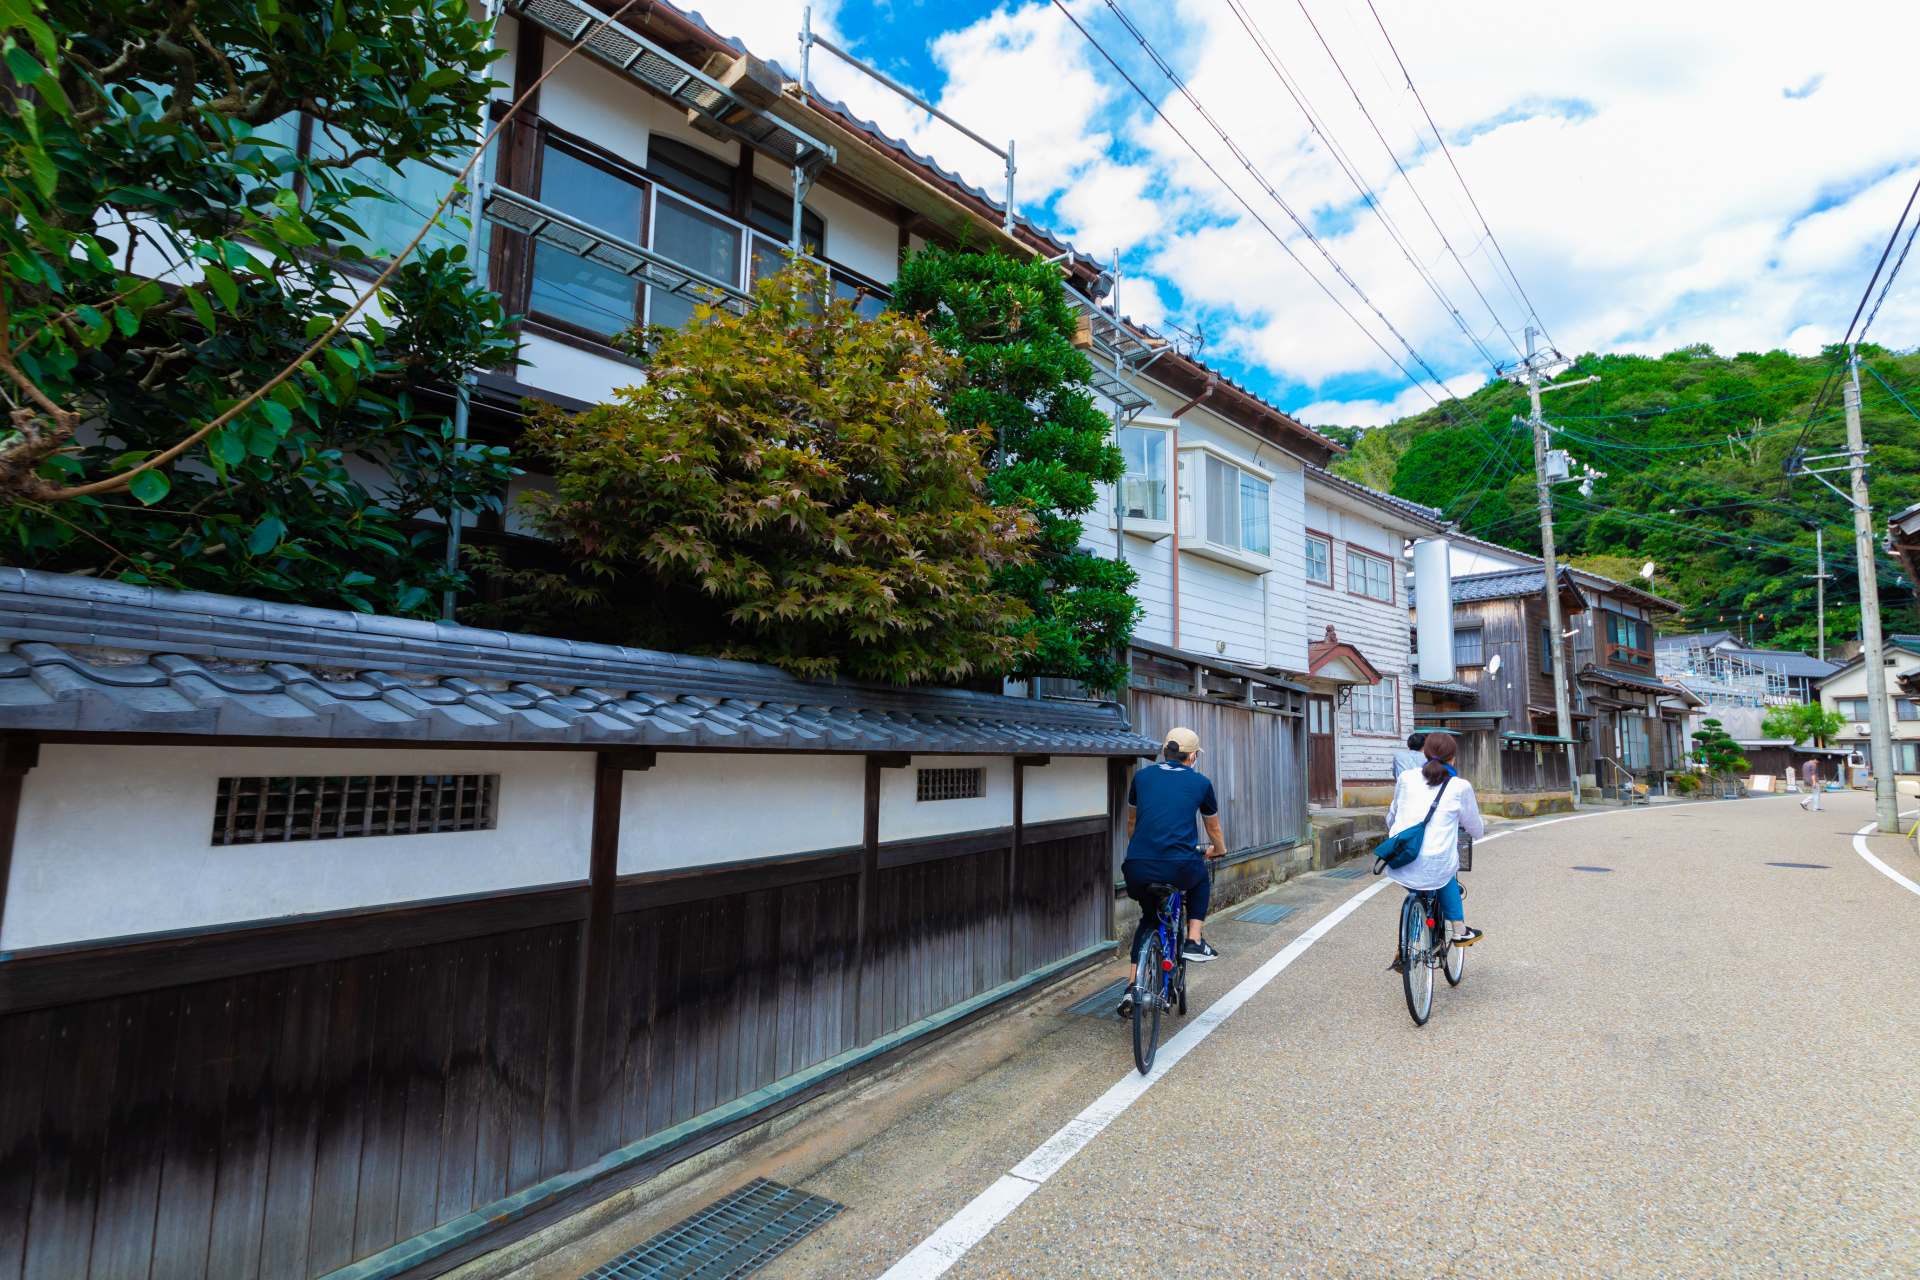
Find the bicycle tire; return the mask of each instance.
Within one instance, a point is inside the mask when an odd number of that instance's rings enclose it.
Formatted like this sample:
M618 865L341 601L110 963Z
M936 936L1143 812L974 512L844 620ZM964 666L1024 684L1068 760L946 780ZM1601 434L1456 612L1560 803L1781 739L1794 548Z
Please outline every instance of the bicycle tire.
M1157 930L1144 941L1136 968L1132 1027L1134 1058L1138 1069L1143 1076L1150 1071L1157 1053L1163 985L1161 962L1162 950Z
M1433 988L1433 970L1428 960L1430 931L1426 921L1426 906L1417 895L1410 894L1403 905L1401 935L1401 945L1404 962L1402 977L1405 1000L1409 1013L1416 1026L1425 1026L1431 1016Z
M1450 943L1446 947L1443 971L1450 986L1457 987L1463 979L1466 954L1466 948Z
M1187 916L1183 897L1181 910L1174 935L1182 949L1182 954L1177 958L1174 974L1177 993L1177 1010L1179 1015L1183 1017L1188 1013L1187 994L1188 965L1184 955L1184 943L1187 931Z

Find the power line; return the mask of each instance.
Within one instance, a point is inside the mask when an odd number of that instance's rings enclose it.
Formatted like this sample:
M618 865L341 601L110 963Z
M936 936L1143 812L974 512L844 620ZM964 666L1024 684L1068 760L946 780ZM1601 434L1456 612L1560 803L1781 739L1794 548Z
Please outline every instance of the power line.
M1446 251L1453 259L1482 303L1514 346L1516 355L1522 354L1511 332L1497 314L1461 258L1378 124L1308 9L1304 0L1297 0L1299 8L1370 127L1412 195L1426 216ZM1457 310L1452 313L1460 320Z
M1429 269L1415 256L1406 237L1372 189L1359 174L1343 149L1284 69L1267 38L1247 12L1241 0L1228 0L1228 5L1287 92L1305 116L1312 132L1321 140L1370 210L1378 217L1406 259L1466 337L1498 375L1501 364L1472 329ZM1520 347L1469 273L1466 278L1518 355Z
M1895 262L1881 291L1859 332L1855 343L1865 341L1867 333L1876 318L1909 254L1914 242L1916 232L1920 232L1920 219L1916 219L1901 250L1899 257Z
M1558 344L1552 338L1481 210L1430 111L1424 101L1379 14L1373 0L1367 0L1368 7L1406 82L1477 217L1487 238L1495 250L1525 305L1534 324L1548 340L1550 347L1558 350Z
M1208 171L1338 308L1349 318L1407 379L1445 412L1442 402L1372 333L1320 277L1315 274L1284 239L1224 177L1212 163L1076 17L1062 0L1051 0L1075 28ZM1231 139L1197 103L1181 81L1140 36L1136 36L1162 70L1242 162L1341 276L1406 348L1409 354L1445 392L1445 383L1384 316L1279 195L1261 176Z

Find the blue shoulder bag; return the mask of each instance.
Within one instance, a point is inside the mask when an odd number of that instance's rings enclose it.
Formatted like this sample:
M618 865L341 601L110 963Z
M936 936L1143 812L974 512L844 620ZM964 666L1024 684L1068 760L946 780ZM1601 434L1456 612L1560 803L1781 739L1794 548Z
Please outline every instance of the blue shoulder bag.
M1453 779L1451 775L1440 786L1428 814L1421 822L1383 840L1374 850L1375 857L1385 864L1388 869L1402 869L1417 859L1421 851L1426 827L1431 820L1446 789Z

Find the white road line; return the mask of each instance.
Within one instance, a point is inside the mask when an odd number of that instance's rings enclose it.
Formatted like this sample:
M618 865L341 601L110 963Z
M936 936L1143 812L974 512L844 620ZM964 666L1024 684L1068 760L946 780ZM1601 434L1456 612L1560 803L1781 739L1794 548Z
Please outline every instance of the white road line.
M1349 898L1203 1011L1161 1047L1150 1074L1129 1073L1047 1139L885 1272L879 1280L931 1280L944 1274L1036 1190L1164 1076L1177 1063L1313 945L1375 895L1394 882L1383 879ZM1550 825L1629 811L1610 810L1566 816L1497 831L1480 839L1481 843Z
M1868 849L1865 837L1877 828L1876 822L1862 827L1853 835L1853 845L1857 854L1887 877L1916 895L1920 895L1920 885L1894 869ZM1911 816L1920 810L1907 810L1900 816Z

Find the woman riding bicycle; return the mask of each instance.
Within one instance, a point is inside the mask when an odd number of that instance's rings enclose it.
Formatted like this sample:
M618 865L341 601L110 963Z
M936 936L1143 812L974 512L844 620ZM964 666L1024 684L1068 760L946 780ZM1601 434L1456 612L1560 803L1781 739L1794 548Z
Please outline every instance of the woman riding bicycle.
M1459 838L1462 832L1477 839L1486 831L1472 786L1451 767L1458 751L1455 737L1445 732L1431 732L1423 743L1424 766L1400 772L1386 820L1389 836L1418 825L1431 809L1418 857L1403 867L1385 873L1410 890L1435 891L1454 946L1469 946L1485 935L1465 924L1461 887L1457 877L1460 865ZM1397 950L1391 969L1398 971L1404 962Z

